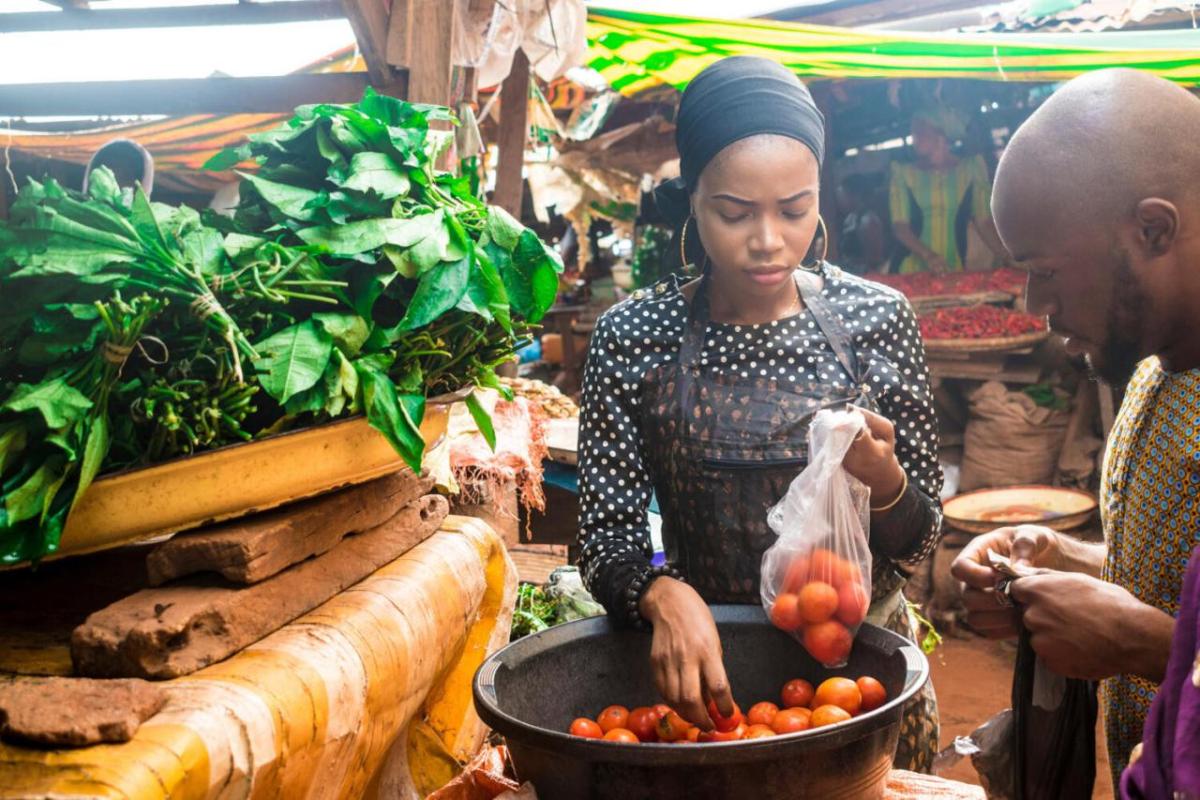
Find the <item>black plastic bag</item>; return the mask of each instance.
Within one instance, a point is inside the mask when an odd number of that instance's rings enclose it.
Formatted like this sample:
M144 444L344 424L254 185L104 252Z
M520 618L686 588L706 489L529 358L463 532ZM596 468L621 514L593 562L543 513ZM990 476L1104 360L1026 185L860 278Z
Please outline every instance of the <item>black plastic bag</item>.
M1091 800L1096 772L1095 734L1098 713L1097 684L1092 681L1065 678L1054 674L1040 662L1030 643L1030 634L1022 628L1019 641L1012 693L1013 715L1013 740L1014 800Z

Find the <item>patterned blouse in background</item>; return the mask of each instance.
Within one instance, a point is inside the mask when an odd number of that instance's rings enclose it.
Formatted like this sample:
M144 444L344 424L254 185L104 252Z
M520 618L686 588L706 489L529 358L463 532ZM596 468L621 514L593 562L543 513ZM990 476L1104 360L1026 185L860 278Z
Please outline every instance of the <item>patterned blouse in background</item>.
M929 248L944 258L950 271L962 270L966 243L959 241L957 226L961 209L969 203L970 219L986 219L990 217L990 180L984 159L979 155L960 160L949 170L924 170L912 163L892 162L889 189L889 207L892 223L903 222L913 226L913 233ZM915 273L929 270L929 266L919 256L910 253L900 264L899 273ZM914 227L915 212L920 212L920 231Z
M679 278L673 275L639 298L624 301L602 315L593 335L585 369L580 433L581 545L580 570L591 593L609 610L617 609L632 575L631 565L647 565L653 555L646 514L653 488L643 453L640 425L642 378L651 367L677 360L688 309ZM941 531L940 491L943 477L938 459L937 428L929 391L924 352L913 311L902 295L886 287L826 266L824 295L849 329L859 360L877 366L871 392L882 414L896 425L896 453L919 497L920 534L902 559L906 564L920 562L936 547ZM782 383L817 379L848 391L848 379L809 311L762 325L709 324L700 369L737 371L744 377L774 377ZM895 574L892 563L875 554L873 576L876 585L887 583L884 572Z
M1200 541L1200 369L1171 374L1164 371L1156 357L1142 362L1130 383L1108 443L1101 490L1103 523L1108 549L1102 578L1128 590L1141 601L1177 617L1181 590L1190 552ZM1134 747L1142 740L1143 726L1157 688L1153 683L1135 676L1121 675L1103 682L1102 689L1106 734L1115 785Z

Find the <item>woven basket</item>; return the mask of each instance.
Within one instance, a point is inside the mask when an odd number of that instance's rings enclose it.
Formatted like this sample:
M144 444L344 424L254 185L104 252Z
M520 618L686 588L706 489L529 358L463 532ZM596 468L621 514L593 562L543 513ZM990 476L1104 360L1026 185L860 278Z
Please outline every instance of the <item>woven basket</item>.
M943 352L1000 352L1018 350L1029 348L1041 343L1051 336L1050 331L1041 331L1010 337L986 338L972 339L924 339L925 350L930 353Z

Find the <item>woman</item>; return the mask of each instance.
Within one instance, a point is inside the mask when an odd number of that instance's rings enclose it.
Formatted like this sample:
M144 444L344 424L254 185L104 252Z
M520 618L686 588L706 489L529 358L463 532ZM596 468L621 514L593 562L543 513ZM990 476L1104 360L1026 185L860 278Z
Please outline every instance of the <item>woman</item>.
M804 464L808 423L816 408L853 402L882 411L868 416L870 428L852 447L843 464L872 490L871 546L874 552L872 620L911 636L898 564L923 560L938 541L941 521L934 421L919 334L911 310L899 294L818 261L798 270L816 234L824 121L804 86L784 67L758 58L734 57L713 64L693 80L681 99L676 135L683 177L660 191L660 205L681 210L682 248L704 277L686 284L673 277L607 311L597 323L586 367L581 430L582 572L589 588L617 621L653 627L652 659L658 687L666 700L703 729L712 727L702 699L710 695L724 713L732 710L717 632L706 602L759 604L761 554L775 541L765 516ZM906 717L898 765L927 770L937 740L936 708L930 691ZM653 490L661 507L667 566L652 569L646 510Z
M962 271L966 252L965 225L960 232L960 219L965 213L997 260L1006 261L1006 254L990 215L990 178L982 156L960 159L952 152L952 141L965 135L966 127L961 115L945 106L934 106L914 114L912 125L912 147L917 159L913 163L893 162L890 175L889 204L894 235L910 252L899 265L899 273Z

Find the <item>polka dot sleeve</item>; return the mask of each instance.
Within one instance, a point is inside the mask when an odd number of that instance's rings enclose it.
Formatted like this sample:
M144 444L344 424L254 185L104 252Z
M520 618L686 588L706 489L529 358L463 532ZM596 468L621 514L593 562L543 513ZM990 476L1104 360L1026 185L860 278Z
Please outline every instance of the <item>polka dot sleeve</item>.
M581 511L581 553L579 565L586 587L611 614L624 619L625 589L649 569L652 552L647 513L653 487L643 462L636 412L636 394L641 375L635 374L620 335L614 325L615 314L602 315L595 329L586 362L583 381L579 442L579 476Z
M906 299L897 302L889 324L875 329L864 341L866 351L882 356L896 377L878 397L880 412L895 424L896 456L909 478L909 487L904 498L887 516L873 524L872 539L878 549L895 561L916 565L930 555L939 543L942 531L942 514L939 500L943 479L938 453L937 429L923 344L914 312ZM881 501L872 501L876 506L890 501Z

